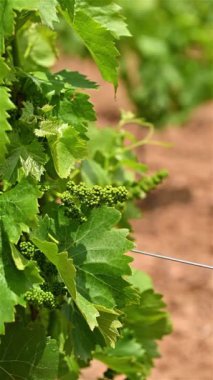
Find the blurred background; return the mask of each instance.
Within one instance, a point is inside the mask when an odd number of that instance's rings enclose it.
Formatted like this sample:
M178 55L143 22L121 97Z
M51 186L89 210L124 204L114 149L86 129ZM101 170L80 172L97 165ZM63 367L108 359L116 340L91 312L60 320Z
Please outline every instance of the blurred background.
M100 126L112 126L118 123L121 109L130 110L154 123L156 128L155 139L172 143L173 147L168 149L158 146L146 146L137 150L138 157L154 170L164 167L169 170L169 177L160 188L138 203L144 216L132 222L137 248L213 265L212 217L213 213L213 30L213 0L133 0L117 0L123 9L132 38L125 29L124 36L119 47L121 53L120 84L115 98L113 87L103 81L98 71L80 41L73 36L68 26L62 23L59 27L60 33L59 47L60 51L59 58L54 67L55 71L65 68L80 71L99 84L100 88L89 92L95 105ZM152 276L156 289L163 294L172 316L174 327L173 334L165 338L161 345L162 358L157 361L150 380L212 380L213 376L212 354L213 350L213 329L212 325L213 305L212 299L213 283L213 276L211 271L145 257L137 255L134 265L144 270ZM102 370L96 363L91 371L82 374L82 380L95 380ZM142 132L139 127L132 126L139 139Z

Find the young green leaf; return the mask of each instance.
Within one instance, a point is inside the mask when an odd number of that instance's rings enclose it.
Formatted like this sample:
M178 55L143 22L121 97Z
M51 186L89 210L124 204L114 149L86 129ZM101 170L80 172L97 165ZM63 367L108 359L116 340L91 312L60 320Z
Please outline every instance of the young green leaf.
M49 120L43 121L40 125L40 129L36 131L37 136L43 136L47 137L53 160L56 171L61 178L67 178L69 175L71 170L74 166L76 159L81 159L86 153L86 142L81 138L76 130L70 125L63 123L57 120Z

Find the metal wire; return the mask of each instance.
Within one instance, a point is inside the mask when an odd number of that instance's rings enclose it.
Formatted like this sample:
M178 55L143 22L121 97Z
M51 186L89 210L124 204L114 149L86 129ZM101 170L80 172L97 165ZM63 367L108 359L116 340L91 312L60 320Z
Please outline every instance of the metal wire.
M183 264L199 267L207 269L213 270L213 266L206 264L184 260L177 258L172 257L163 255L159 253L151 253L149 252L136 249L132 249L131 251L135 253L137 253L152 257L162 259L171 261L176 262Z

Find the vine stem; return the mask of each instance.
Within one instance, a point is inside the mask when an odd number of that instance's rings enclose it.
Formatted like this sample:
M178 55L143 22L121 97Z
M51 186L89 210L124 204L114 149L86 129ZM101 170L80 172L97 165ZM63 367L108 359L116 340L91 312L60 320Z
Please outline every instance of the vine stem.
M13 39L12 44L12 50L13 62L15 67L20 67L21 65L19 53L19 51L17 39L17 33L16 33Z
M142 139L129 145L124 148L124 152L130 151L141 146L146 145L150 145L161 146L166 148L170 148L174 145L171 143L158 141L152 140L152 138L154 134L154 127L151 123L145 122L141 119L137 118L127 118L126 120L124 119L120 121L118 125L117 130L119 130L129 124L136 124L149 129L147 135Z
M167 148L171 148L173 145L172 143L159 141L153 140L151 140L146 138L144 139L139 141L124 148L124 151L130 151L141 146L146 145L150 145L159 146Z

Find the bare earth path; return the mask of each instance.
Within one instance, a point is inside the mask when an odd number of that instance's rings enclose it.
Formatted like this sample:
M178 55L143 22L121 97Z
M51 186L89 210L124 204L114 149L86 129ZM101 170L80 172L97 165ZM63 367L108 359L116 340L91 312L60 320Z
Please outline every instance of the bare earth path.
M164 185L150 196L141 206L144 211L144 219L134 221L135 238L137 243L137 247L145 250L161 252L165 254L191 260L213 264L212 218L213 214L213 105L209 104L202 107L194 113L189 123L182 128L172 128L156 134L157 139L174 142L174 149L166 149L154 147L146 147L145 151L141 152L141 160L146 161L153 169L167 167L171 175ZM213 273L208 270L196 268L145 257L140 255L135 257L135 265L149 273L152 277L157 290L163 293L172 317L175 331L161 343L162 358L156 362L156 366L149 380L213 380ZM93 65L64 59L59 63L57 68L68 67L88 74L90 78L98 81L104 87L98 92L94 92L93 98L97 104L97 109L100 123L106 123L115 122L118 116L118 108L123 106L127 111L130 107L124 89L119 89L117 102L115 102L111 86L103 82ZM92 370L82 375L82 380L95 380L101 367L95 366Z

